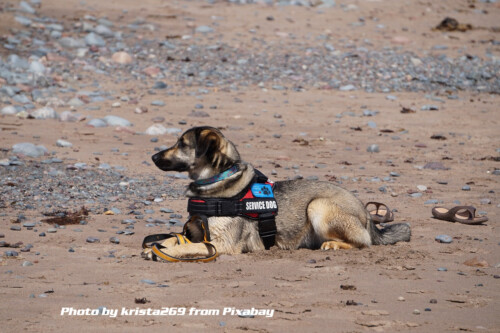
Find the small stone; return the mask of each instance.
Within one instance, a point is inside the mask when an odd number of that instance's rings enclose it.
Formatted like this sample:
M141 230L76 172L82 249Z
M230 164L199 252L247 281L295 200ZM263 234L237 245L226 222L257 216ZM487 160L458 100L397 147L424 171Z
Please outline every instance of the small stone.
M466 185L462 187L462 190L465 191L470 191L471 189L472 188L468 185Z
M116 237L112 237L109 239L111 243L118 244L120 243L119 239Z
M198 33L210 33L214 32L214 29L208 26L202 25L203 26L199 26L194 30Z
M92 32L88 34L87 34L84 39L85 43L89 46L93 46L102 47L106 45L106 43L104 39L100 36L97 34L93 32Z
M435 111L439 110L439 107L435 105L423 105L421 108L422 111Z
M47 231L47 233L56 233L57 231L57 229L55 228L49 228Z
M449 168L445 167L442 163L438 162L430 162L426 164L425 164L423 168L425 169L438 170L449 170Z
M369 146L368 145L367 152L371 152L378 153L380 150L378 145L377 144L373 144Z
M425 201L424 204L437 204L440 202L436 199L432 199Z
M0 113L4 115L14 115L18 113L17 109L14 106L10 105L1 109Z
M421 312L417 309L416 308L413 312L414 315L420 315Z
M153 136L159 135L163 135L167 133L167 127L166 129L163 125L156 123L158 124L154 124L146 129L145 134L150 135L155 135Z
M109 116L106 116L102 119L110 126L118 126L129 127L134 125L131 122L124 118L117 116L111 115L107 115Z
M39 235L39 237L45 237L46 235L46 233L45 232L41 232Z
M435 299L431 299L430 302L432 304L437 304L437 300Z
M23 267L33 266L33 263L30 261L24 261L22 264Z
M155 285L157 283L153 281L148 279L143 279L139 281L141 282L139 283L143 283L151 285Z
M417 185L417 189L420 191L422 191L422 192L427 190L427 187L424 185Z
M452 242L452 237L447 235L439 235L435 237L435 240L441 243L445 243L447 244Z
M10 227L10 230L15 231L20 231L21 229L21 227L17 225L14 225Z
M487 198L484 198L480 200L480 204L485 205L491 204L491 200Z
M153 100L151 103L151 105L156 106L165 106L165 102L161 100Z
M411 193L410 196L414 198L418 198L422 197L422 193L421 192L417 192L415 193Z
M164 89L168 87L169 86L165 83L161 81L157 81L153 86L153 89Z
M448 269L444 267L441 267L437 268L437 271L441 271L445 272L449 270Z
M86 242L91 243L98 243L100 242L99 238L93 237L88 237L86 240Z
M356 87L354 85L350 84L349 85L345 85L340 87L340 91L351 91L356 90Z
M87 122L87 125L93 127L98 128L103 127L107 127L108 125L106 121L102 119L96 118L94 118Z
M46 107L38 109L31 113L31 116L37 119L56 119L59 117L56 111L52 108L48 107Z
M401 296L399 296L398 299L398 301L405 301L405 298Z
M56 145L59 147L71 147L74 145L71 142L60 139L59 139L56 141Z

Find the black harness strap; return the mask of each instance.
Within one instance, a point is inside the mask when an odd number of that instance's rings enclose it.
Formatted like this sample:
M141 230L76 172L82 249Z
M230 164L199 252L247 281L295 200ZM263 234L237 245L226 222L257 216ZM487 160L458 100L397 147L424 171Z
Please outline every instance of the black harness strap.
M191 216L199 215L206 221L206 217L219 216L243 216L251 219L258 220L258 228L260 236L266 249L267 250L275 244L275 239L277 231L275 217L278 213L278 209L276 201L274 197L262 197L244 198L251 189L254 184L267 184L268 178L258 170L254 170L256 174L253 180L242 192L231 198L215 198L193 197L188 200L188 205L187 210ZM208 223L206 223L206 232L209 233Z

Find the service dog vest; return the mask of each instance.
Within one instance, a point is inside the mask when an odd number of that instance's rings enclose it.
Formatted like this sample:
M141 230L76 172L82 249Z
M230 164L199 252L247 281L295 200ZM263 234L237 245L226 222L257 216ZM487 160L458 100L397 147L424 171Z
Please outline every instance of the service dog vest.
M191 216L198 215L210 217L215 216L244 216L258 221L259 234L267 250L275 244L275 237L277 232L275 218L278 212L278 206L273 194L274 183L269 181L267 177L257 170L255 170L256 175L251 183L244 190L234 197L228 198L215 198L193 197L188 200L188 205L187 210Z

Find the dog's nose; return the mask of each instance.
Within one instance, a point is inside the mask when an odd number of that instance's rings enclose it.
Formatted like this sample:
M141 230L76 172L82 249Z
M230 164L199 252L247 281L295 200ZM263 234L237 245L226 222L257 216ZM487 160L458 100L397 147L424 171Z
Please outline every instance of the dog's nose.
M152 155L152 159L155 164L157 164L160 160L161 158L160 153L155 153L157 154Z

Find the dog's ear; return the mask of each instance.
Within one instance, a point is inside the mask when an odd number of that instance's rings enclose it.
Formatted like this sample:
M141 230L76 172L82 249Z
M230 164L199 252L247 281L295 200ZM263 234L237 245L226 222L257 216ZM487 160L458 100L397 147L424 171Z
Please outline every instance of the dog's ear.
M227 151L228 145L227 141L220 132L212 128L203 128L197 135L195 155L198 158L205 157L214 169L220 169L222 171L232 166L236 162L227 155Z
M197 137L196 148L195 153L197 158L204 156L210 161L214 160L214 155L220 150L221 140L219 133L209 129L205 129L200 131Z

